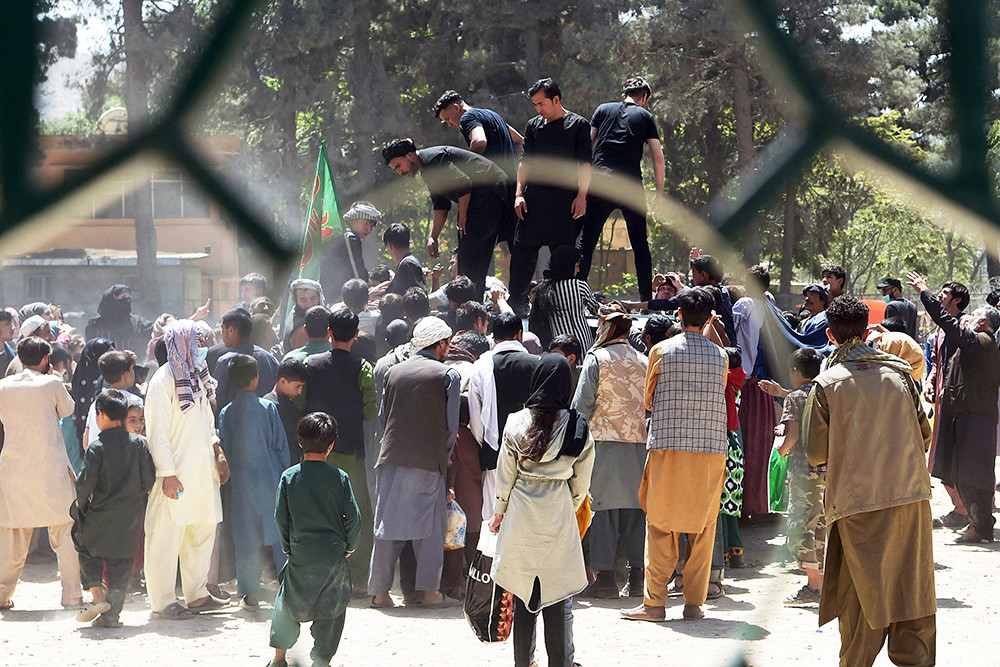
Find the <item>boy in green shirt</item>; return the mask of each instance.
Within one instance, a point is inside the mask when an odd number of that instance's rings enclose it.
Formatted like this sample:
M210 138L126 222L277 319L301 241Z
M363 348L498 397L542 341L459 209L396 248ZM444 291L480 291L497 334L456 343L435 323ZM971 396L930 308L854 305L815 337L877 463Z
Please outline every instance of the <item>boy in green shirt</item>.
M277 489L275 515L283 550L289 558L279 575L279 589L275 601L269 643L276 651L270 667L287 667L286 652L297 641L300 622L312 621L313 649L310 654L313 664L328 665L337 650L344 627L347 606L352 597L352 585L348 559L357 547L360 533L360 513L346 473L326 463L337 436L337 422L326 413L314 412L302 417L297 428L298 443L303 452L303 461L283 472Z

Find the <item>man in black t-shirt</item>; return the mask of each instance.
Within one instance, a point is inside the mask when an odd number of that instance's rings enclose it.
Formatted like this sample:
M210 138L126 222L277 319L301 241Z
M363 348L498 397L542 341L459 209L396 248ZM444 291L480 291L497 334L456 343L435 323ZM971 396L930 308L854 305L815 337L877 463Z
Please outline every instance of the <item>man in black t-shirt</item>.
M519 313L527 308L529 285L535 270L539 249L543 246L575 245L586 210L591 171L591 143L589 122L581 116L562 107L560 88L550 77L536 82L528 91L538 115L528 121L525 132L523 160L519 166L513 210L520 220L516 229L511 257L510 304Z
M620 208L625 219L630 242L633 249L641 302L651 298L652 265L647 235L645 194L641 187L641 161L644 145L648 144L653 160L657 202L663 198L664 158L655 119L645 107L651 94L649 84L641 77L632 77L625 82L621 102L607 103L598 107L591 120L591 136L594 143L593 160L594 181L588 199L586 216L581 243L582 259L578 277L584 280L588 277L593 254L602 234L604 223L614 210ZM609 197L609 192L622 192L621 182L614 180L623 178L636 183L635 191L629 189L620 197Z
M410 252L410 233L408 228L400 223L394 223L389 225L383 233L382 239L388 253L397 266L392 280L386 289L387 293L402 295L411 287L418 286L426 290L426 284L422 267L417 259Z
M412 177L419 173L430 191L433 208L433 222L427 245L429 257L439 257L438 238L446 222L452 202L458 203L458 270L475 282L480 293L485 292L485 280L500 231L512 210L509 194L509 181L505 173L493 162L473 152L449 146L439 146L417 150L411 139L395 139L381 149L385 163L400 175Z
M432 109L434 116L453 129L460 130L470 150L490 159L503 169L512 183L516 178L518 158L523 150L523 137L498 114L490 109L471 107L455 90L447 90L437 101Z

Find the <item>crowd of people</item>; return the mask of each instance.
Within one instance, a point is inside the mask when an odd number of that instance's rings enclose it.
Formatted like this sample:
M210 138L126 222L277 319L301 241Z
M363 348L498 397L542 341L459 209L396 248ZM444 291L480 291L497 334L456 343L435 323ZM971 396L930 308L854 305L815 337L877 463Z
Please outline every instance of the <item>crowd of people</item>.
M669 596L683 596L683 619L701 619L705 601L726 595L724 570L745 566L738 519L769 514L772 448L790 460L788 550L807 578L786 604L820 604L820 623L839 618L842 665L871 665L888 636L890 659L909 665L935 664L932 526L963 528L959 542L993 541L994 456L997 448L1000 314L992 304L971 311L968 288L948 281L936 295L916 272L905 277L935 327L921 340L916 305L902 295L903 281L888 275L879 285L887 303L885 320L871 324L868 305L845 292L846 270L832 265L802 291L802 308L790 313L775 306L767 265L752 266L742 281L726 274L718 259L693 247L685 275L652 271L642 211L626 208L640 282L638 301L614 301L592 292L586 280L596 237L616 202L588 196L590 181L619 170L635 178L644 144L652 148L659 194L662 188L662 157L644 80L628 79L621 103L600 106L590 123L562 107L558 85L546 78L529 90L538 113L521 135L491 111L473 108L449 90L433 112L465 135L471 150L441 147L418 150L411 140L395 140L384 149L386 163L401 174L422 174L434 201L434 248L452 202L459 205L459 241L442 287L443 266L425 270L411 252L408 227L385 223L375 205L358 201L344 214L345 234L328 242L320 280L294 279L284 295L270 292L264 275L243 276L239 303L210 327L207 304L185 319L164 313L151 322L133 314L128 286L109 287L83 337L64 324L58 306L38 303L0 312L0 573L0 608L9 609L26 556L46 540L58 561L64 606L79 608L79 621L116 628L127 592L145 589L153 616L174 620L233 605L255 612L269 586L277 585L270 636L274 666L282 667L303 622L312 622L314 664L328 664L341 642L349 600L364 597L374 607L454 605L465 596L470 563L481 554L492 559L491 579L514 595L513 648L517 667L534 665L536 616L542 614L547 665L574 666L573 597L631 600L622 619L664 621ZM509 214L515 214L511 288L485 273ZM578 190L548 183L531 165L534 156L576 157ZM379 226L391 266L364 267L359 242ZM448 506L456 500L467 520L464 548L445 549ZM929 471L944 482L956 508L932 522ZM552 249L542 281L531 281L538 250Z

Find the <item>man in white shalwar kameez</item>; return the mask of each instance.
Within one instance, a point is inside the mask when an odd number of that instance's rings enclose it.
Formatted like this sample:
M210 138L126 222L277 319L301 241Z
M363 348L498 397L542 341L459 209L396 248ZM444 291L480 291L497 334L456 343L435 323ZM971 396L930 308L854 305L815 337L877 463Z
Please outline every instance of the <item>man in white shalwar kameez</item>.
M192 615L191 610L215 608L224 604L210 595L206 587L217 524L223 519L219 485L228 479L228 467L218 443L211 402L215 384L208 372L205 357L208 348L202 347L193 321L180 320L163 329L168 361L157 370L148 383L145 413L149 448L155 463L157 480L150 494L145 517L145 570L151 611L174 619ZM175 601L175 585L179 562L186 609Z
M75 481L58 420L73 413L74 403L61 380L48 372L50 345L39 337L25 337L17 345L17 355L25 370L0 380L0 421L4 430L3 448L0 454L0 610L13 607L11 598L25 562L34 528L48 527L50 545L56 553L62 585L62 604L67 607L79 604L82 598L79 561L69 533L73 523L68 510L76 498Z

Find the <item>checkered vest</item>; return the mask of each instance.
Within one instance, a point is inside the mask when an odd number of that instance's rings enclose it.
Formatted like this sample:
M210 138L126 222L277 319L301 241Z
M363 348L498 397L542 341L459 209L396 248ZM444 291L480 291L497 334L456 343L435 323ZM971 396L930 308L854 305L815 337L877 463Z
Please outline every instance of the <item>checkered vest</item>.
M647 445L648 449L671 450L725 455L727 450L725 388L726 356L723 350L698 333L683 332L659 344L662 353L653 400L653 409Z

